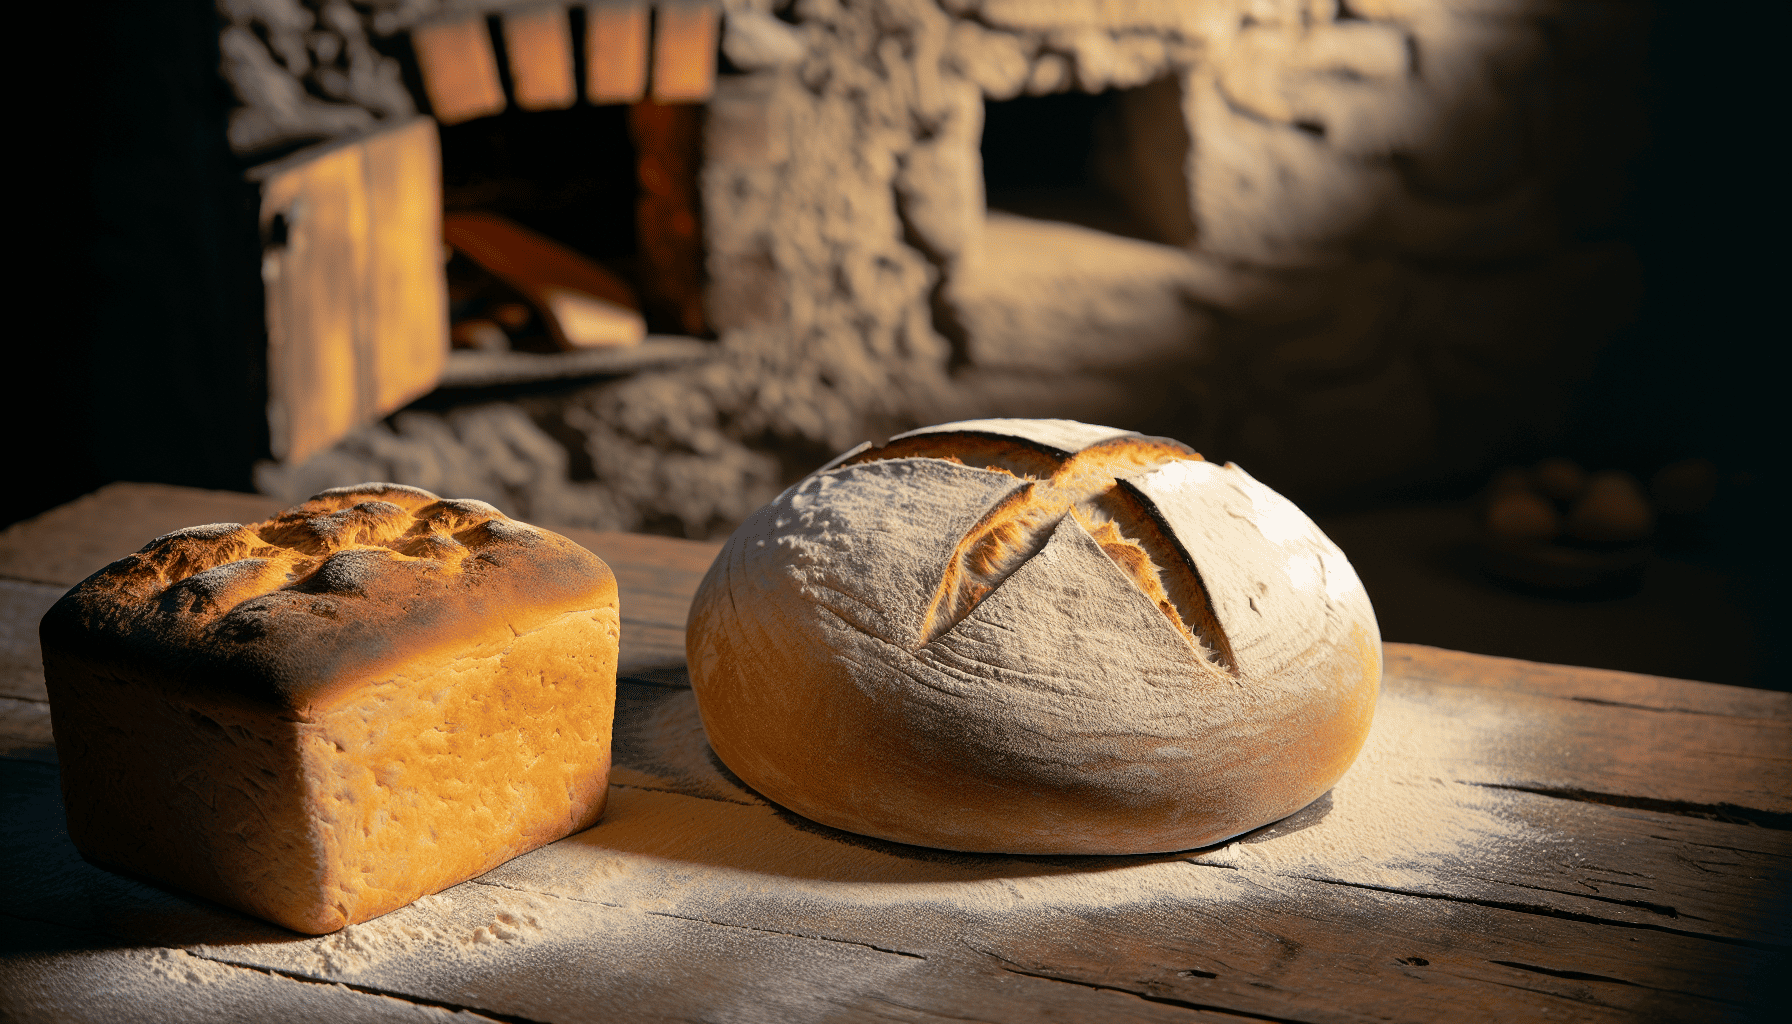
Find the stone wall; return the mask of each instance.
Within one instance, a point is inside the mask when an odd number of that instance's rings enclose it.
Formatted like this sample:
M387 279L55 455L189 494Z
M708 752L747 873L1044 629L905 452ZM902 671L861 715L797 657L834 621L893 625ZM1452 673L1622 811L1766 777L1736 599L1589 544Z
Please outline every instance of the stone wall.
M806 332L841 333L820 311L842 308L861 337L901 338L925 359L914 325L938 290L953 316L932 318L936 330L968 334L938 407L956 413L1081 414L1174 432L1305 493L1471 469L1519 434L1547 431L1589 354L1624 322L1637 297L1638 271L1627 249L1605 242L1624 188L1623 165L1641 143L1641 53L1647 13L1634 4L1507 0L1104 2L1097 0L958 0L845 4L818 0L789 9L808 55L799 63L734 78L711 111L707 194L713 298L719 321L741 330L793 330L800 365ZM1149 153L1133 163L1141 187L1179 180L1193 221L1193 241L1175 250L1055 225L985 217L977 147L982 102L1062 89L1134 88L1168 76L1190 144L1183 167ZM866 293L863 266L898 267ZM914 276L912 251L926 256L925 284ZM935 384L924 368L908 380Z
M398 454L426 434L473 454L486 417L543 453L529 469L484 474L558 482L501 486L518 514L626 528L647 526L699 536L724 530L826 452L909 425L968 415L1066 415L1180 436L1302 498L1475 472L1516 439L1549 432L1586 360L1630 316L1640 285L1634 258L1611 237L1629 159L1640 144L1644 7L1581 0L730 0L723 48L729 62L707 111L703 189L710 320L720 334L713 361L595 386L512 413L406 414L344 443L332 468L270 468L263 486L294 495L336 476L423 473ZM986 212L979 146L986 102L1068 90L1126 89L1124 141L1105 158L1135 182L1133 203L1159 242ZM428 12L431 0L353 5L375 35Z

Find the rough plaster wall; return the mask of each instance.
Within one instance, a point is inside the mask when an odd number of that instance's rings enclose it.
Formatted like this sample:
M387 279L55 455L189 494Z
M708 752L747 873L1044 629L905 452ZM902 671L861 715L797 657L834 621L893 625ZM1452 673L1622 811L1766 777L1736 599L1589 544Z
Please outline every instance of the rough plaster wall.
M638 525L634 507L608 487L587 481L572 481L568 449L539 427L523 409L507 402L464 406L445 414L412 410L400 412L388 421L362 427L332 448L295 467L264 463L257 467L256 486L261 492L296 503L326 488L382 479L421 487L439 494L484 500L518 518L599 529L629 528Z
M710 110L705 187L712 316L728 345L754 350L763 364L790 368L781 388L812 378L802 422L786 414L770 425L776 434L837 448L888 427L988 412L1074 411L1094 417L1119 414L1133 391L1126 374L1155 373L1164 358L1198 357L1209 323L1185 285L1193 260L1175 250L1088 234L1095 251L1082 253L1066 240L1075 229L1032 232L1048 249L1063 242L1061 260L1010 243L1023 232L986 233L980 145L984 99L1054 91L1138 86L1192 63L1200 48L1176 28L1184 14L1167 6L1169 20L1111 27L1098 22L1008 32L927 0L882 0L870 3L800 0L785 11L807 52L803 60L723 81ZM1075 282L1075 267L1105 264L1103 280ZM1110 379L1088 379L1091 366L1118 372ZM1002 15L1011 21L1037 15L1017 8Z
M1577 370L1626 318L1638 295L1638 268L1624 247L1598 241L1622 190L1622 163L1638 146L1643 18L1633 3L1567 0L731 0L724 49L741 74L721 75L708 114L703 180L711 320L721 333L715 362L607 383L530 409L529 428L567 453L574 481L507 486L518 514L605 526L669 528L698 536L726 530L808 460L890 429L961 415L1068 415L1178 435L1301 496L1473 470L1513 438L1548 433ZM1178 103L1192 144L1183 167L1159 149L1131 154L1161 183L1185 182L1192 244L1139 259L1147 303L1125 303L1097 279L1079 293L1039 258L1030 278L985 229L979 143L984 102L1071 89L1136 88L1168 75L1177 88L1138 107L1162 112ZM416 419L368 429L332 456L382 451L422 430ZM373 29L393 31L453 0L372 5ZM1090 311L1157 308L1153 330L1135 330ZM1181 358L1162 325L1174 309L1189 340ZM495 481L528 475L496 465L479 470ZM421 463L383 456L390 477Z
M852 106L823 83L840 55L875 56L893 97L949 95L943 121L913 100L908 142L899 121L879 120L898 165L896 192L908 242L925 254L941 281L936 326L964 334L942 408L945 414L1084 415L1173 433L1259 469L1292 491L1317 495L1384 481L1473 471L1501 445L1550 431L1593 351L1625 322L1638 297L1639 271L1627 248L1595 240L1622 190L1622 164L1638 147L1643 16L1634 3L1541 0L945 0L944 52L929 5L799 3L790 9L813 53L797 75L808 91L742 81L721 129L712 123L711 182L734 181L729 138L745 138L799 95L808 106ZM1042 269L1055 261L1009 247L983 231L977 102L1063 90L1136 87L1167 74L1175 80L1192 145L1185 167L1165 167L1163 153L1141 155L1151 178L1184 181L1195 235L1186 264L1114 283L1091 273L1080 290ZM708 190L713 303L731 313L776 284L801 293L817 264L719 240L789 230L782 211ZM827 187L770 158L753 171L757 195ZM1128 328L1089 313L1092 307L1154 309L1153 326ZM1090 260L1124 265L1127 245L1093 240ZM1180 360L1162 335L1179 314L1188 340ZM876 184L859 180L831 187L844 199ZM887 74L898 46L913 74ZM759 307L754 323L776 325L780 309ZM1133 301L1143 281L1158 299ZM846 38L859 44L815 57Z
M1569 387L1597 348L1627 320L1640 294L1640 272L1627 248L1597 241L1623 191L1623 162L1640 146L1642 13L1636 4L1545 0L1352 0L1348 3L1250 3L1251 22L1215 19L1207 40L1211 57L1190 80L1186 103L1196 143L1190 170L1199 249L1255 272L1251 286L1216 298L1233 323L1207 400L1219 429L1210 443L1290 488L1318 494L1371 480L1470 471L1514 439L1547 434L1565 409Z

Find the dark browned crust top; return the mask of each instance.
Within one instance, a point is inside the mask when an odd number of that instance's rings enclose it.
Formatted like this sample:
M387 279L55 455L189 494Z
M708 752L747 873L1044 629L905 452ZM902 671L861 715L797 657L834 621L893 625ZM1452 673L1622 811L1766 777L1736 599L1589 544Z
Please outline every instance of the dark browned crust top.
M363 484L324 492L262 523L198 525L166 535L95 573L67 593L43 618L39 631L45 652L104 676L124 676L302 717L357 684L390 674L413 662L443 658L524 632L569 612L616 606L615 576L598 557L565 537L510 519L483 501L441 499L425 490L393 484Z

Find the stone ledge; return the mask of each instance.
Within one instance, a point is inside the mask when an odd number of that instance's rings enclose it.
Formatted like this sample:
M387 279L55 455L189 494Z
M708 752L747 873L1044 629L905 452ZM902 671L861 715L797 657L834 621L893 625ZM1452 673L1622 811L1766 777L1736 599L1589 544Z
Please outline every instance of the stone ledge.
M437 388L468 388L630 374L647 369L699 362L712 356L717 350L716 344L686 337L655 335L633 346L545 354L462 350L451 352Z

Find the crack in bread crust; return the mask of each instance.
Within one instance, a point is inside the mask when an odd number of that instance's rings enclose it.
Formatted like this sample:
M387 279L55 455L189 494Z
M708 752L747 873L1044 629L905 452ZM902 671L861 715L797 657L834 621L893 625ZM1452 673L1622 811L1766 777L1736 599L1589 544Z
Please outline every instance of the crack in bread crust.
M933 642L970 614L982 600L1042 548L1065 515L1074 515L1127 577L1157 605L1202 658L1236 676L1237 671L1229 643L1212 610L1198 569L1153 517L1147 504L1119 486L1124 480L1178 460L1200 461L1203 457L1178 441L1132 434L1102 441L1068 456L1045 445L1022 438L1001 438L972 433L936 433L902 438L842 462L844 467L901 458L932 458L1013 476L1030 482L995 507L957 544L920 628L917 647Z

